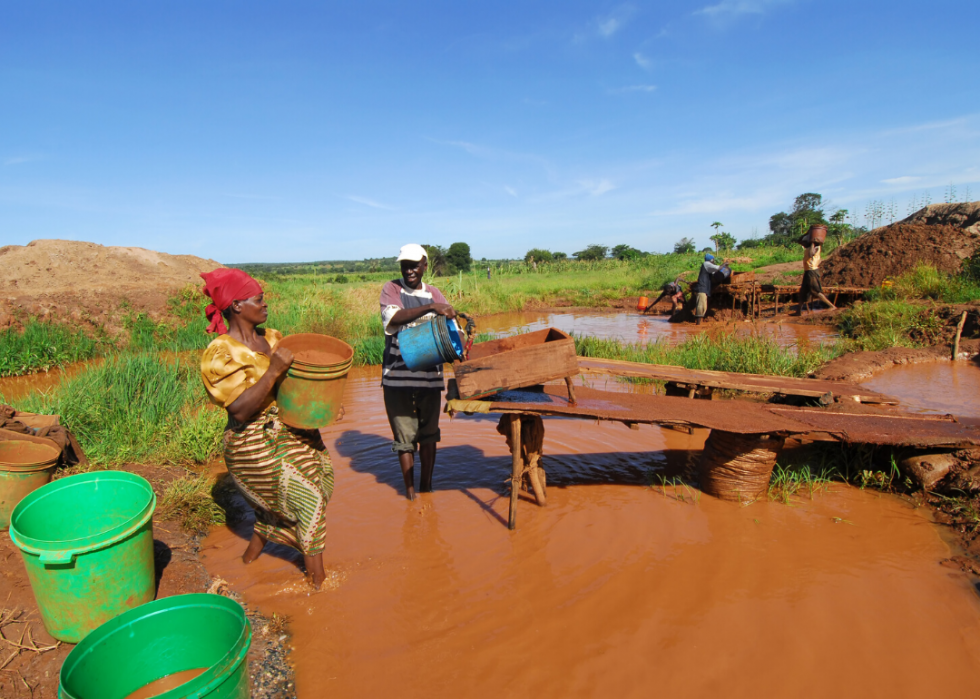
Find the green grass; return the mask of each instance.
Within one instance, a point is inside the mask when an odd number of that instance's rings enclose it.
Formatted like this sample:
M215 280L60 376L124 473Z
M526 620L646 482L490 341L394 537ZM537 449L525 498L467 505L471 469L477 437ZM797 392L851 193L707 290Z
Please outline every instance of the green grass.
M794 349L783 347L770 337L742 336L733 333L719 338L703 333L691 337L682 343L675 345L662 341L646 344L627 344L614 340L575 336L576 350L579 356L656 364L678 365L691 369L736 372L799 377L806 376L823 364L836 356L838 352L836 346L800 344Z
M65 324L39 321L31 319L27 322L21 331L10 328L0 331L0 377L21 375L50 370L55 367L91 358L98 354L103 343L86 335L83 331Z
M608 307L626 298L654 291L687 269L692 280L704 256L699 254L652 255L636 261L605 260L594 262L563 261L539 265L536 270L522 262L494 264L492 280L486 280L485 269L475 264L473 272L425 280L437 286L457 308L477 316L552 306ZM11 330L0 332L0 375L16 375L41 371L91 357L115 354L170 351L177 352L204 348L210 340L204 333L206 300L197 288L189 286L171 297L165 315L155 319L124 304L117 310L123 319L124 334L114 338L88 336L81 329L29 320L23 331ZM383 350L383 336L378 301L382 283L397 276L392 272L375 272L347 275L347 282L338 283L336 274L270 274L262 280L270 308L268 326L289 334L300 332L324 333L341 338L355 347L357 364L379 364ZM801 258L801 252L776 246L721 254L753 261L732 263L736 271Z
M114 357L63 382L50 393L32 395L14 407L28 411L61 415L63 422L74 432L90 460L96 465L120 465L128 462L145 463L205 463L219 454L226 414L206 401L197 361L177 358L166 360L150 354L135 354Z
M839 327L842 337L847 338L848 349L867 350L880 350L895 346L910 347L919 347L932 345L940 338L944 323L934 304L925 305L907 300L881 300L861 303L844 310L839 318Z
M783 466L777 463L771 476L768 493L769 499L788 504L793 497L806 496L812 498L817 491L826 490L833 481L839 477L835 469L829 468L811 469L809 464L790 466Z
M201 534L206 533L211 525L225 523L225 512L211 494L216 482L208 473L183 476L172 481L165 486L157 507L156 515L158 519L170 519L179 521L183 528L193 533Z

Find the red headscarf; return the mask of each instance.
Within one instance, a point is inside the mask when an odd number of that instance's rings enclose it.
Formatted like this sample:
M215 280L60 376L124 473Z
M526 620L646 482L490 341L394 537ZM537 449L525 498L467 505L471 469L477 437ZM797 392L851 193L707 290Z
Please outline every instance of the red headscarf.
M205 282L204 294L213 301L206 307L205 314L210 323L206 332L224 334L228 332L221 312L230 307L233 301L247 299L262 293L262 289L258 282L242 270L227 268L220 268L211 272L199 274Z

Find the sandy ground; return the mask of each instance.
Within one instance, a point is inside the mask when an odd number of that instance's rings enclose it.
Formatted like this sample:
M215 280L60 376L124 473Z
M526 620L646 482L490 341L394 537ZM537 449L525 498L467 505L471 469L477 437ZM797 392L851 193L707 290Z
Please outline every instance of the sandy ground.
M199 287L203 284L198 274L223 266L216 261L187 255L172 255L134 247L108 247L86 242L57 240L36 240L25 246L0 246L0 328L16 325L30 315L44 318L67 318L90 327L102 327L112 333L120 326L120 306L154 315L162 313L171 294L189 285Z

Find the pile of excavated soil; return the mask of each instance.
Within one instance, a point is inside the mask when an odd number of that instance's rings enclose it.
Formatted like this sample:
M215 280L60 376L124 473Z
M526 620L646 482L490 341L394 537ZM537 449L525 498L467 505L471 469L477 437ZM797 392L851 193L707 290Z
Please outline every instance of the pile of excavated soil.
M827 285L874 286L881 284L887 277L896 277L922 263L929 264L944 272L954 274L961 271L963 260L973 255L980 246L980 202L958 204L937 204L926 207L897 223L877 229L855 241L840 248L828 257L821 267L823 283Z
M134 247L111 247L85 242L58 240L36 240L25 246L0 246L0 328L12 326L29 316L72 320L88 326L99 326L111 332L118 329L120 322L118 310L121 304L156 317L165 310L168 298L176 291L189 285L202 286L199 274L223 266L216 261L188 255L172 255Z

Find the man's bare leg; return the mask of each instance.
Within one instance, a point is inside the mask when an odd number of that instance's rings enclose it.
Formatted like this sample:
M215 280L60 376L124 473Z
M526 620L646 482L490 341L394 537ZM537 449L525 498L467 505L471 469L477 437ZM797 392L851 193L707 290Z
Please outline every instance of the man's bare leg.
M253 534L247 548L242 557L243 563L247 564L253 562L261 553L267 540L257 533L253 531Z
M822 293L819 293L815 295L825 304L831 309L836 310L837 308L827 297L827 296Z
M316 589L319 589L325 579L325 573L323 565L323 557L322 552L310 556L304 555L304 563L307 575L310 576L312 583Z
M414 478L414 452L399 452L399 461L405 484L406 490L406 495L409 500L414 501L415 497Z
M436 442L425 444L419 446L420 461L421 465L420 488L420 492L431 492L436 453Z

